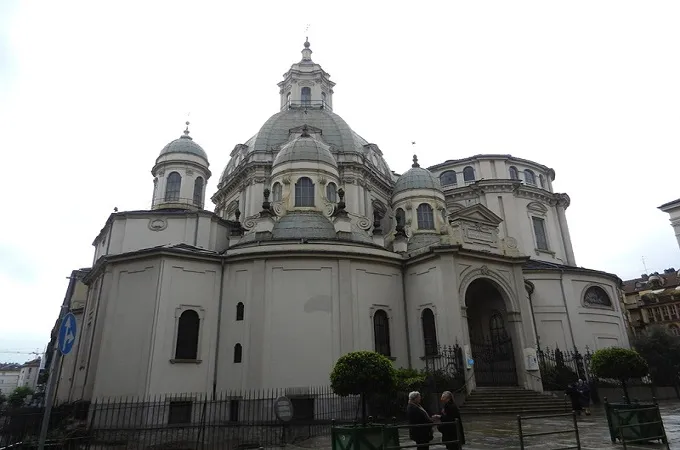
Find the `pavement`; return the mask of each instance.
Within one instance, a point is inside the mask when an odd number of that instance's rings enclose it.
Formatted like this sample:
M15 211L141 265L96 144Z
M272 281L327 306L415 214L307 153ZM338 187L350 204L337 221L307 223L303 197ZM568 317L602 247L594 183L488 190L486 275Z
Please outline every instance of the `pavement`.
M517 416L506 416L464 415L463 422L467 441L464 450L482 450L493 449L520 450ZM622 443L611 444L604 410L601 406L593 408L592 415L578 418L578 428L582 450L623 449ZM670 448L680 450L680 402L668 402L659 404ZM577 445L574 432L557 435L525 438L525 450L553 450ZM522 425L524 434L573 429L572 417L530 420ZM287 446L288 449L299 448L326 450L331 450L330 436L323 436L300 442L293 446ZM628 449L634 450L667 448L662 444L629 444ZM435 430L435 438L430 447L432 449L443 449L443 445L436 445L442 436ZM400 440L404 446L413 444L408 438L405 429Z

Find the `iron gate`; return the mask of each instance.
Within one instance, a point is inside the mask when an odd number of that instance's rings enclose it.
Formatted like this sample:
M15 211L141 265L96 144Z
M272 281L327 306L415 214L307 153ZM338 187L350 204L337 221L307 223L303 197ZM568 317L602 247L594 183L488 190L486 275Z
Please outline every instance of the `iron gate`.
M518 381L513 347L511 337L507 335L503 335L489 339L471 340L471 350L474 361L474 369L476 385L481 386L518 386Z

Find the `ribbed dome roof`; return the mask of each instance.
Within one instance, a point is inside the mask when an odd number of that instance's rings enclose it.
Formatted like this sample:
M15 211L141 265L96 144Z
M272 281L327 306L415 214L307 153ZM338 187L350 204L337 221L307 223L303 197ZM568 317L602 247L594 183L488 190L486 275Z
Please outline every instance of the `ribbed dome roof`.
M306 212L301 211L297 212L292 212L287 214L277 221L272 231L272 235L274 239L336 239L337 235L334 225L331 221L320 213L316 212Z
M287 109L273 115L265 122L256 135L249 139L244 145L246 149L240 154L233 157L221 175L220 182L225 181L238 162L248 155L254 152L266 152L285 144L289 138L291 130L306 124L311 128L321 129L323 140L335 149L349 153L366 154L368 142L352 130L346 122L338 115L328 109L311 109L307 110L293 109ZM387 180L391 179L391 172L388 165L383 158L379 157L378 168Z
M441 184L439 179L428 170L420 167L417 161L417 158L414 154L414 162L411 169L410 169L399 177L395 184L393 191L393 195L407 190L416 189L431 189L441 191Z
M188 129L184 135L166 145L161 151L159 156L160 156L172 153L179 153L192 154L203 158L208 161L207 153L197 144L193 140L188 134Z
M305 127L301 136L297 137L289 143L282 147L273 162L272 169L287 162L300 161L322 162L337 167L337 163L330 150L329 146L322 142L310 136Z

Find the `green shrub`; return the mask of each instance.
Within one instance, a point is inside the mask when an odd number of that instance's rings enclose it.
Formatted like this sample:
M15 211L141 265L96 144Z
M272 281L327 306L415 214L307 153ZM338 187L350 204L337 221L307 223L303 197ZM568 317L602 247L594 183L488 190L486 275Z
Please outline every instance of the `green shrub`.
M629 398L627 388L627 381L632 378L641 378L647 375L649 371L647 363L636 350L613 347L597 350L593 355L591 361L591 370L597 377L615 379L620 381L624 392L624 400L629 403Z
M8 397L7 401L10 406L16 407L21 406L24 404L26 397L33 394L33 390L27 387L17 387L12 391Z
M342 396L360 395L362 404L362 422L366 424L366 399L367 395L390 393L395 390L396 374L391 361L386 357L375 352L367 351L358 351L346 354L339 358L330 374L331 388L335 394Z

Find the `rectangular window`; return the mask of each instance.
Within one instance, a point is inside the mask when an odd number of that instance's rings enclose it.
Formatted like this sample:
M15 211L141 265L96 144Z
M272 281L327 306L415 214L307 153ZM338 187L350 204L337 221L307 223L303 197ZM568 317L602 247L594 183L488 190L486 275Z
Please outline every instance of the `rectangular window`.
M168 424L186 424L191 423L192 409L192 401L170 401L169 407Z
M239 400L230 400L229 405L229 421L232 422L238 422L239 418Z
M291 403L293 407L294 417L295 419L306 420L314 420L314 405L315 403L314 398L291 398Z
M532 217L534 232L536 240L537 249L542 250L549 250L546 232L545 225L545 220L541 218L536 217Z

